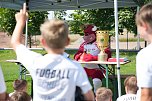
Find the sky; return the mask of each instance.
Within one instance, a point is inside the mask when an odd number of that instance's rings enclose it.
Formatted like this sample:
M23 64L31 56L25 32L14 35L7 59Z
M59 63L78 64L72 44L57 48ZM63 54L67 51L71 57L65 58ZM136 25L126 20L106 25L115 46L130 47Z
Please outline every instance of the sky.
M66 11L67 15L67 16L64 17L66 21L67 20L71 20L73 19L68 17L72 12L73 14L74 10L68 10ZM53 19L54 17L54 11L47 11L49 12L48 17L48 19Z

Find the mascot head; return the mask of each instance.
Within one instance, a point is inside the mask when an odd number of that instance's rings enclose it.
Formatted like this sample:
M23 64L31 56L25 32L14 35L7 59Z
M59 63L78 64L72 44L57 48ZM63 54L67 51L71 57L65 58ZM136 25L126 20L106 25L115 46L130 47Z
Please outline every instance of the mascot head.
M97 29L97 27L93 25L84 25L84 39L85 43L88 43L86 44L91 43L92 43L96 41L96 33L95 33Z

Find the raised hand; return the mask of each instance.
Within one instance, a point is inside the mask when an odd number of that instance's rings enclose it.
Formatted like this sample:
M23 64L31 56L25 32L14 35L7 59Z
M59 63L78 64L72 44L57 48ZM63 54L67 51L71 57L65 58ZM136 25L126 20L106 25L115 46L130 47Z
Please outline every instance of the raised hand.
M28 14L26 8L26 3L23 4L23 9L19 10L21 11L16 14L15 15L16 22L24 26L26 21L28 17Z
M20 13L19 11L16 15L15 13L16 22L17 22L14 30L12 36L11 43L14 50L16 51L16 47L20 45L21 43L22 45L22 36L24 27L28 16L28 14L26 10L26 3L24 3L23 7L24 8L20 10Z

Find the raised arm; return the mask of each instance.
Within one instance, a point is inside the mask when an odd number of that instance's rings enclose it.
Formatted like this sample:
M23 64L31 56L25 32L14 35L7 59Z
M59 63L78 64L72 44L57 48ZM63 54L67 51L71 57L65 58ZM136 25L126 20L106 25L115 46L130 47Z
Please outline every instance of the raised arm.
M21 42L22 36L21 38L23 31L24 27L28 16L28 14L26 10L26 3L24 3L23 7L24 8L20 10L20 13L19 11L16 15L15 13L16 24L12 37L11 42L13 49L16 50L16 47L21 44Z

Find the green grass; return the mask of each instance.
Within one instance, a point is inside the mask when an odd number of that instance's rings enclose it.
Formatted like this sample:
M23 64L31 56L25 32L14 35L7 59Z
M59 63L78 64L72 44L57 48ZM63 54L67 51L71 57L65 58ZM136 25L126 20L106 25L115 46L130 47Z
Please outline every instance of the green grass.
M7 91L8 93L13 92L12 82L16 79L20 78L19 77L19 70L18 65L17 65L13 63L6 62L6 60L12 59L16 59L16 55L15 55L14 51L10 50L0 50L0 64L2 67L5 79L5 80L7 87ZM121 65L120 68L121 68L120 71L121 75L127 74L131 75L136 73L135 68L135 61L136 53L126 52L128 53L122 52L120 52L120 57L127 57L130 61L131 59L131 62L125 65ZM26 79L28 82L28 92L30 95L31 89L31 77L29 76L28 75ZM73 55L77 52L75 51L65 51L70 54L70 58L73 58ZM121 80L122 82L122 94L124 94L124 92L123 79ZM109 88L112 89L113 89L113 85L110 81L109 83ZM36 51L43 54L47 53L43 50L39 50L41 51ZM104 87L106 83L105 82L105 78L103 81L103 85ZM115 57L115 53L114 52L112 57Z
M16 59L16 56L13 50L7 50L3 51L5 50L0 50L0 64L2 68L5 80L7 87L7 91L8 93L13 92L12 82L16 79L20 78L19 77L19 66L13 63L6 62L6 60ZM31 91L31 82L30 84L31 80L31 77L27 76L26 80L28 81L28 91L29 95ZM36 51L43 54L46 52L44 51Z

